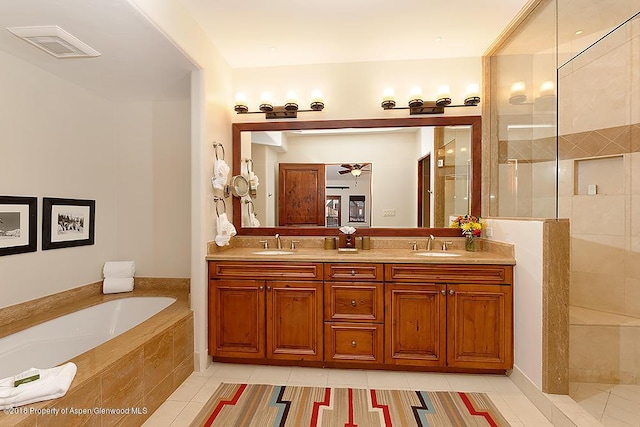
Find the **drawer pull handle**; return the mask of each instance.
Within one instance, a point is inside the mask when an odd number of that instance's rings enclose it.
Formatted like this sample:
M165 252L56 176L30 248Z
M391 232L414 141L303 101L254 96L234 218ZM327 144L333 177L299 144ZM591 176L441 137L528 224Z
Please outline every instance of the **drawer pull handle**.
M356 307L356 300L351 300L351 305L352 307Z
M452 288L449 292L450 295L454 295L455 293L455 292Z
M351 346L355 348L357 344L355 340L351 342Z
M441 294L444 295L446 295L446 291L445 290L441 290Z
M356 272L353 268L351 271L351 275L354 276L356 275Z

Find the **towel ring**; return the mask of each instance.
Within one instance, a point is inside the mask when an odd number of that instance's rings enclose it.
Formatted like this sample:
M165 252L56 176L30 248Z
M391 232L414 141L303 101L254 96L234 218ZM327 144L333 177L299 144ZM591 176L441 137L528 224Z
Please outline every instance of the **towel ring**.
M255 215L255 208L254 204L252 200L243 199L242 201L247 205L247 211L248 215Z
M226 203L224 199L219 197L214 197L214 200L216 209L216 213L217 217L220 217L221 213L219 211L219 202L221 201L223 204L223 213L226 213Z
M253 160L249 158L250 159L245 159L246 165L247 163L246 170L247 168L247 173L250 174L254 172L254 165Z
M218 143L214 142L213 144L216 160L224 160L225 158L225 153L224 146L220 143ZM218 147L221 147L222 149L222 158L220 159L218 155Z

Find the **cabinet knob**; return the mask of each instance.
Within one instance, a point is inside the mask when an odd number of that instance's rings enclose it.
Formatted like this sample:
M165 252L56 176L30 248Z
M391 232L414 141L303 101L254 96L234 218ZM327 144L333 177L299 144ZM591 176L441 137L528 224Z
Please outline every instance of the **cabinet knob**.
M446 295L446 291L445 290L441 290L441 294L444 295Z
M259 288L259 291L263 291L264 290L264 286L259 286L258 290Z
M357 303L356 300L351 300L351 306L354 307L355 307Z
M355 340L351 342L351 346L355 348L357 344Z
M455 293L456 292L452 289L448 291L450 292L449 293L450 295L454 295Z
M356 272L353 268L350 273L351 273L352 276L355 276L356 274Z
M267 291L271 291L271 286L267 286Z

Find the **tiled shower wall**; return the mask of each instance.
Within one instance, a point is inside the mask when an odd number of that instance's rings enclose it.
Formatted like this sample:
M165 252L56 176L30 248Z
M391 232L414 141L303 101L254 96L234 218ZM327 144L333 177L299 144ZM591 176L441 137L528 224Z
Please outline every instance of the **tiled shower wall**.
M572 254L571 305L640 317L640 228L636 219L640 212L640 18L636 17L559 69L558 95L559 105L558 122L560 136L558 141L559 171L559 215L571 218Z

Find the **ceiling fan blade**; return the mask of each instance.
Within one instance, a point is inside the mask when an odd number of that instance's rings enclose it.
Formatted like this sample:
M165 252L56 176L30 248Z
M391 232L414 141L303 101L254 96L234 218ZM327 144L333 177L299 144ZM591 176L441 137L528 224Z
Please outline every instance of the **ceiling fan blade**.
M352 172L349 170L343 170L338 172L340 174L346 174Z
M350 170L354 167L350 164L342 164L341 167L346 168Z

